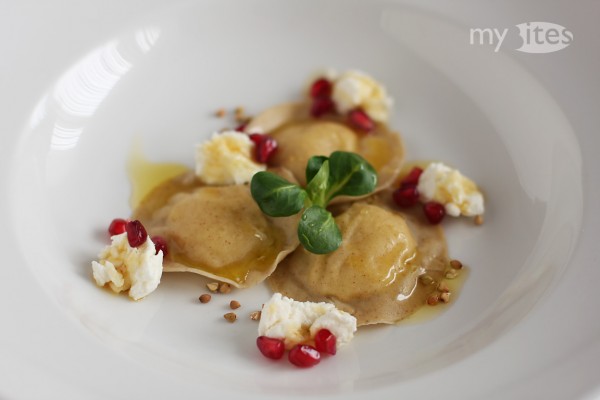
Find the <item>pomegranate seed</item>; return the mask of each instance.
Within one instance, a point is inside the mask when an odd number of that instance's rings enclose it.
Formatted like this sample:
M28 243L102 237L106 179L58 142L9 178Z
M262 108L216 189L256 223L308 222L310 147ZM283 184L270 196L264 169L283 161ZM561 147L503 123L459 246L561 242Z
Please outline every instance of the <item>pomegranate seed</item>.
M419 197L419 193L416 186L411 184L403 184L401 187L393 192L393 199L396 204L401 207L405 208L410 207L418 203Z
M163 252L163 257L166 257L168 253L168 246L166 241L167 240L160 236L152 236L151 239L153 242L155 246L156 253L154 254L158 254L160 250L161 251Z
M142 223L138 220L133 220L135 221L130 221L126 223L127 238L130 246L135 248L140 246L146 242L148 236L146 231Z
M319 352L334 355L336 354L336 336L331 333L328 329L320 329L316 334L314 339L316 348Z
M334 109L334 102L329 98L314 98L310 111L310 113L313 117L318 118L324 115L333 111Z
M271 136L264 134L252 134L248 137L255 143L255 156L256 160L260 163L267 163L276 150L278 146L276 141Z
M434 201L430 201L423 205L423 210L426 217L431 224L439 224L442 220L446 214L445 209L443 205L439 203Z
M375 124L373 120L368 116L366 112L359 108L353 110L348 113L348 123L353 127L361 131L366 132L370 132L375 128Z
M295 365L299 367L312 367L320 362L320 353L313 347L309 345L302 345L298 344L289 351L288 357L290 362Z
M235 128L235 131L245 133L245 129L247 125L246 123L243 123L239 125Z
M408 184L413 185L417 185L420 177L423 171L424 170L419 167L414 167L407 175L402 181L402 185Z
M324 78L319 78L311 85L310 92L310 96L313 98L330 98L332 91L332 85L330 81Z
M275 338L271 338L264 336L259 336L256 342L258 347L260 351L265 357L273 359L279 359L284 355L285 348L283 340Z
M117 235L125 232L126 230L126 225L128 221L124 219L118 218L114 219L113 219L109 226L108 231L111 237L112 236Z

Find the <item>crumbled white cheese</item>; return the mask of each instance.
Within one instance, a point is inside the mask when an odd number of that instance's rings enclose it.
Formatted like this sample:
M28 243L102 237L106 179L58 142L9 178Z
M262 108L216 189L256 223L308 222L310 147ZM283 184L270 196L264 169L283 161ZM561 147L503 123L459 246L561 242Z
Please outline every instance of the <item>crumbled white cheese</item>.
M162 271L163 254L161 250L156 254L155 246L149 236L144 244L136 248L132 248L128 243L127 232L111 237L112 243L104 248L99 254L99 261L92 261L93 276L98 286L108 285L116 293L129 290L129 296L135 300L141 299L155 290L160 282Z
M248 135L235 131L227 131L220 133L214 133L211 139L196 146L196 175L204 182L208 184L241 184L249 182L254 174L258 172L266 170L266 165L258 163L254 160L254 152L255 146Z
M458 170L451 168L442 163L430 163L420 176L418 183L417 188L423 201L435 201L444 205L447 214L456 217L460 215L469 216L474 216L484 214L484 201L483 196L474 182L460 173Z
M378 122L386 122L389 117L390 110L393 104L393 100L388 96L385 88L371 77L360 71L351 70L343 73L336 78L333 82L332 98L336 106L337 111L341 113L346 113L351 110L360 107L374 120Z
M286 348L290 348L297 344L309 342L320 329L327 329L336 336L336 343L338 347L349 343L352 339L356 330L356 318L346 312L339 310L332 304L321 302L317 303L311 302L299 302L284 296L280 293L275 293L263 306L258 331L259 336L265 336L284 340Z

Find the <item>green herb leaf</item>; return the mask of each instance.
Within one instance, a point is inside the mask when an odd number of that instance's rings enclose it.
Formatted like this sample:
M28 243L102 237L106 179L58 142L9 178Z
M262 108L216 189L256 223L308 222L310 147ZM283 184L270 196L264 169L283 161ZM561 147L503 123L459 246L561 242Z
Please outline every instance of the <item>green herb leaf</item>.
M317 173L313 177L308 183L306 190L309 198L314 205L318 205L322 207L326 206L326 197L330 172L329 161L325 159Z
M259 172L253 176L250 187L253 198L264 213L273 217L282 217L296 214L306 207L302 215L298 228L298 236L300 241L307 250L317 254L324 254L334 251L340 246L342 239L340 230L330 212L325 208L334 197L342 195L357 196L369 194L375 189L377 182L377 176L373 167L362 157L353 153L339 151L332 153L330 157L320 156L311 157L308 162L306 170L307 185L305 190L270 172Z
M331 213L324 208L319 206L313 205L305 210L298 226L298 237L303 246L309 251L316 254L326 254L335 250L341 245L342 239L341 233Z
M319 171L321 168L323 163L327 160L328 160L328 157L324 156L312 156L308 161L306 171L306 183L310 182Z
M336 151L329 158L330 175L329 186L329 192L327 198L328 201L337 196L343 195L356 196L364 195L372 192L375 188L377 184L377 174L374 168L363 158L355 153Z
M304 206L307 195L306 191L297 185L291 183L277 175L270 172L262 171L255 174L252 178L250 188L252 196L262 212L273 217L282 217L294 215L301 211Z

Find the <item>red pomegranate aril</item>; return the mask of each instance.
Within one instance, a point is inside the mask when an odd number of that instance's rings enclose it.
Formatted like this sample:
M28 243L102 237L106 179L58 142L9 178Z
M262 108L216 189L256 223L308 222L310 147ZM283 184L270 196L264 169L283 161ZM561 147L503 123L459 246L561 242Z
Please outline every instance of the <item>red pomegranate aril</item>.
M166 241L167 240L160 236L152 236L151 239L155 246L156 253L155 251L156 256L161 250L163 253L163 257L166 257L168 253L168 246Z
M318 350L313 347L309 345L304 345L298 344L292 348L288 354L288 358L291 363L299 367L312 367L320 362L320 354Z
M334 355L336 354L336 336L331 333L328 329L320 329L316 334L314 339L315 343L315 347L319 352Z
M127 238L130 246L135 248L140 246L146 242L148 236L146 231L142 223L138 220L137 220L127 222L126 226Z
M113 219L109 226L108 231L111 237L112 236L117 235L126 232L126 225L128 221L124 219L118 218L114 219Z
M251 140L255 143L255 159L260 163L268 163L270 159L279 146L273 137L265 134L250 134L249 136Z
M375 127L374 121L370 118L366 112L359 108L353 110L348 113L348 123L354 128L363 132L368 132L372 131Z
M414 167L406 176L402 181L403 186L404 184L417 185L420 177L423 171L424 170L419 167Z
M256 341L258 348L263 355L268 358L273 359L280 359L283 355L285 351L285 348L283 340L275 338L271 338L264 336L259 336Z
M332 85L330 81L324 78L319 78L311 85L310 92L310 96L313 98L321 98L330 97L332 92Z
M419 200L419 193L415 185L407 184L403 184L400 188L395 190L392 195L393 195L393 199L396 204L401 207L406 208L414 206Z
M445 209L443 205L439 203L434 201L429 201L431 202L426 202L423 206L423 210L426 217L428 221L432 224L439 224L442 220L446 214Z
M330 112L334 111L334 102L329 98L315 98L311 106L310 113L312 117L318 118Z

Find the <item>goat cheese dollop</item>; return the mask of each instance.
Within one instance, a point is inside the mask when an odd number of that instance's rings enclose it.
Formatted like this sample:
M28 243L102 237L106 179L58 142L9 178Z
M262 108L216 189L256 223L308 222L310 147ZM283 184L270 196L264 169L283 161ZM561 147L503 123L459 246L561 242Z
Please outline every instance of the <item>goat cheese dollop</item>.
M483 196L474 182L460 173L457 169L453 169L442 163L435 162L428 165L420 176L417 187L417 189L423 201L435 201L443 204L447 214L456 217L461 215L468 216L482 215L484 212L484 201Z
M155 246L149 236L144 244L136 248L130 246L127 237L127 233L111 236L112 243L104 248L98 255L99 261L92 261L92 272L97 285L102 287L107 285L116 293L129 290L128 295L134 300L138 300L146 296L155 290L159 284L162 274L163 252L159 251L157 255Z
M343 73L336 77L333 82L332 97L338 112L344 114L356 108L362 108L369 116L373 120L379 122L388 122L390 111L394 101L388 96L386 90L383 86L370 76L360 71L352 70Z
M195 170L196 174L204 183L209 184L225 185L232 184L241 184L249 182L254 174L258 172L266 170L266 165L255 162L253 155L256 147L247 134L235 131L227 131L219 133L214 133L210 140L204 142L196 146L196 151L195 156L196 166Z
M320 329L327 329L336 336L336 343L338 347L345 345L351 341L356 330L356 318L346 312L337 309L333 304L322 302L299 302L284 296L280 293L275 293L263 306L258 331L259 336L265 336L284 340L286 348L292 348L295 344L310 342Z

